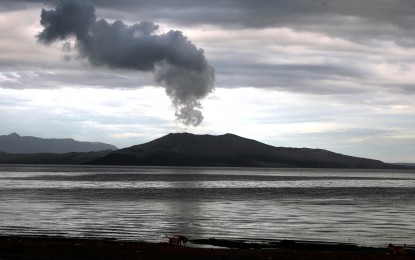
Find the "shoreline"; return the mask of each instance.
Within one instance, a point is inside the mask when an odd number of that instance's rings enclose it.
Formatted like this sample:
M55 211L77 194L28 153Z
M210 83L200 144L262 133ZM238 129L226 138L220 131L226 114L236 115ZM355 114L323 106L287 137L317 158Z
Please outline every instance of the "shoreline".
M389 259L393 257L386 247L382 248L363 247L351 244L326 243L285 240L266 243L252 243L241 241L218 239L200 239L190 240L187 246L170 245L166 242L160 243L155 243L136 241L121 241L109 239L93 239L43 236L0 236L0 260L31 259L47 260L52 259L65 259L69 260L78 259L341 259ZM415 259L415 251L411 248L407 248L405 259Z

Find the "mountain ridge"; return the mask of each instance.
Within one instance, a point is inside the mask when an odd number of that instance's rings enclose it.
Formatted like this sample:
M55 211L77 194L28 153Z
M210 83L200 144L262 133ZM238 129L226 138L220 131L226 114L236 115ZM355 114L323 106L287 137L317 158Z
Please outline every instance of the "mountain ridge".
M24 154L15 154L0 152L0 164L55 164L78 165L83 165L94 159L102 157L109 154L113 150L101 150L103 151L83 152L57 153L46 153Z
M48 138L48 139L30 136L21 136L17 133L13 133L8 135L0 135L0 152L15 154L23 154L46 153L55 153L60 154L74 152L94 152L106 150L117 150L118 148L112 145L99 142L87 142L77 141L71 138Z
M240 166L247 167L311 167L315 168L319 167L324 168L397 168L395 166L376 160L344 155L321 149L281 147L277 147L262 143L252 139L245 138L232 134L227 134L215 136L211 135L196 135L188 133L171 133L146 143L125 148L114 151L103 157L91 161L92 164L117 165L173 166L223 166L236 167Z
M169 166L223 167L274 167L279 168L283 167L298 168L334 168L393 169L412 168L408 166L388 164L381 161L345 155L322 149L282 147L278 147L229 133L221 135L198 135L187 133L171 133L161 137L145 143L117 150L106 149L97 151L54 153L47 152L35 153L29 151L19 154L2 151L1 141L4 136L0 136L0 163L27 164L61 164L94 165ZM16 132L5 137L13 139L22 138ZM72 139L44 139L53 141L62 140L72 142L78 142ZM90 142L84 142L90 144L102 144ZM42 138L29 137L37 140Z

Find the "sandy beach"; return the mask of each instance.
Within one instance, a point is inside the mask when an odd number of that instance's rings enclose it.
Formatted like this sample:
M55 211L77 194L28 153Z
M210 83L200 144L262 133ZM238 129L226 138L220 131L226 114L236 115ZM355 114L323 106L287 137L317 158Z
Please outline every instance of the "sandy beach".
M203 240L195 241L199 247L170 245L165 243L127 242L123 241L52 237L30 237L4 236L0 239L0 260L17 259L65 259L69 260L76 259L395 259L386 248L368 248L349 245L310 243L304 243L292 241L282 241L263 246L223 240ZM415 259L415 253L411 250L407 250L405 259ZM211 245L215 244L230 245L231 248L223 247L219 248Z

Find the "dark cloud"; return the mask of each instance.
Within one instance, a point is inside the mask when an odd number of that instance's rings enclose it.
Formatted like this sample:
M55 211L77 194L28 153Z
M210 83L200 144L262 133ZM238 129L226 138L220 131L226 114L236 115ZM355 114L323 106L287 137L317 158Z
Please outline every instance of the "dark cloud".
M270 0L255 1L249 0L214 0L210 1L196 0L192 1L182 0L155 0L151 1L137 0L121 0L117 1L107 0L92 0L98 7L122 10L137 10L132 15L138 14L140 18L171 22L187 25L192 24L211 24L223 26L261 28L270 27L288 27L300 30L316 31L352 39L357 41L369 38L398 41L399 44L412 43L411 39L414 35L415 3L411 0L367 0L363 1L359 0ZM408 38L408 33L412 34Z
M156 0L152 1L136 0L91 0L95 5L103 10L112 10L107 14L111 16L112 11L119 10L118 16L122 11L125 19L134 20L148 20L186 25L198 25L205 24L236 28L257 28L286 27L301 31L309 31L318 32L337 37L345 38L353 41L369 43L378 40L391 41L403 46L414 46L415 30L413 26L415 18L415 5L412 0L367 0L363 1L355 0L265 0L261 1L241 0L216 0L208 1L196 0L192 1L182 0ZM116 16L107 18L120 19Z
M66 40L72 37L76 40L76 48L81 58L87 59L90 64L98 67L103 66L118 69L138 70L153 73L155 81L166 89L166 93L170 97L175 108L177 119L186 125L198 126L203 119L201 111L201 100L213 91L215 75L214 68L207 62L203 50L198 48L192 43L179 31L172 31L162 34L155 34L159 26L150 22L143 22L131 25L127 25L120 20L110 23L103 19L97 20L94 7L89 1L73 0L61 0L53 10L42 10L40 23L45 29L37 35L39 41L46 44L61 40ZM70 49L66 43L64 49Z
M233 63L224 61L214 64L218 71L218 77L217 86L224 85L228 87L238 87L242 86L260 88L275 88L287 91L300 93L323 94L355 94L368 91L367 86L357 89L350 86L336 86L334 82L353 82L357 80L361 81L371 77L368 73L359 68L346 64L279 64L241 63L236 65Z
M414 93L414 88L410 81L398 82L385 77L386 73L374 70L373 65L384 62L397 67L404 59L410 66L414 61L409 48L403 49L401 54L395 55L388 51L395 49L394 42L406 47L415 46L415 35L409 21L414 20L414 3L408 0L399 0L391 2L387 0L344 1L336 0L315 1L301 0L246 1L214 0L210 1L160 0L149 1L131 0L108 1L104 0L90 0L97 8L98 15L113 18L123 17L130 21L151 19L185 25L206 24L221 25L220 29L214 28L218 33L217 38L198 36L209 48L210 62L215 65L217 76L217 87L237 87L246 86L258 88L277 88L292 92L326 94L353 94L381 89L387 92L397 92ZM130 46L124 44L127 40L120 41L107 37L105 33L128 35L128 31L134 29L122 22L110 23L104 20L96 20L90 30L94 33L95 41L83 41L81 45L65 45L63 59L74 61L78 55L94 66L149 71L153 78L137 79L141 85L151 84L149 80L155 79L160 85L166 84L172 87L165 91L170 94L181 93L188 88L193 89L197 93L206 89L203 84L198 86L189 72L186 81L177 79L173 82L183 81L178 87L159 75L174 79L173 75L180 75L186 64L197 64L198 55L204 55L196 48L193 54L179 56L190 60L179 60L170 53L165 53L167 58L181 64L167 71L163 61L154 65L146 56L159 52L159 44L144 44L146 51L129 55ZM178 37L178 42L188 42L180 32L176 31L161 35L154 35L157 28L156 24L143 22L133 25L139 27L136 31L153 38L160 37L167 41ZM296 35L293 39L280 37L277 29L267 37L266 32L272 30L255 30L263 27L283 27ZM100 79L85 83L90 86L117 87L126 87L115 80L108 81L106 76L105 82ZM173 103L191 103L196 108L201 106L200 101L177 99L172 97ZM362 43L357 44L309 32L321 32ZM185 43L183 47L174 43L174 53L180 53L182 49L189 50ZM54 3L63 1L23 0L18 2ZM295 48L285 54L285 46L300 46L298 53ZM61 77L69 82L76 80L61 74L47 77ZM196 74L207 82L210 74L208 69L205 74ZM230 26L232 33L224 37L220 34L222 29L226 31ZM0 63L7 67L12 63L3 58ZM329 45L321 42L313 38L333 41ZM77 28L74 20L74 31L83 29ZM21 84L18 88L23 88L28 85ZM248 27L252 28L248 30L237 30ZM110 48L99 48L107 44ZM282 47L277 51L271 47ZM114 54L125 53L122 57ZM130 77L127 87L131 87ZM15 1L5 1L11 4ZM256 35L262 33L262 38ZM159 74L152 74L155 70Z
M359 42L363 41L367 43L373 40L380 40L391 41L403 46L415 46L415 29L413 25L415 18L415 5L413 0L347 0L264 0L260 1L244 0L213 0L209 1L197 0L192 1L184 0L155 0L151 1L143 0L91 0L92 3L103 11L109 10L107 18L120 19L119 15L123 15L126 20L148 20L186 25L198 25L203 24L216 25L221 27L252 28L287 27L301 31L314 31ZM59 2L64 0L22 0L22 2L33 3L48 3ZM16 5L15 1L6 0L4 6L8 7ZM120 11L111 18L111 12Z
M40 23L45 28L38 36L41 41L46 43L50 43L56 40L65 40L70 36L74 36L78 39L82 39L86 38L91 26L95 23L96 19L95 13L95 9L88 1L61 1L57 6L55 10L48 10L42 9Z
M140 17L152 17L157 20L163 19L163 18L185 23L230 24L237 24L252 27L262 27L273 26L284 23L302 23L312 17L319 17L323 19L334 16L341 16L351 19L359 17L367 18L371 20L386 21L408 29L412 28L415 6L413 0L367 0L363 1L359 0L278 0L264 0L260 1L244 0L213 0L209 1L201 0L154 0L150 1L146 0L90 0L94 5L100 8L109 8L116 10L129 11ZM66 0L22 0L18 2L37 3L55 3L64 1ZM3 0L6 6L16 5L16 1L8 0ZM137 10L142 12L136 13Z

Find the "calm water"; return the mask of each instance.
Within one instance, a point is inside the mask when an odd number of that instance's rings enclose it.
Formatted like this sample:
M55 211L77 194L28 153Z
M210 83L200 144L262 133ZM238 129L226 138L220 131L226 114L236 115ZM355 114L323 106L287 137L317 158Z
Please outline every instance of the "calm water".
M124 240L165 241L165 234L179 233L194 238L232 238L256 241L288 239L307 240L320 240L334 242L349 242L362 245L383 246L389 242L415 244L415 171L381 170L377 171L355 170L298 169L258 169L242 168L234 169L212 168L166 168L120 167L32 166L0 166L0 235L53 235L114 238Z

